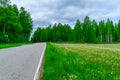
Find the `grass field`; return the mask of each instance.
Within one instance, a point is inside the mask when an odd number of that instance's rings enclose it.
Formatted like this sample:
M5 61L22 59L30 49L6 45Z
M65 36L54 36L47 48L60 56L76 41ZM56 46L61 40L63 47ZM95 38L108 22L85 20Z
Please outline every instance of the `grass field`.
M43 76L43 80L120 80L120 44L61 44L53 43L49 43L48 42L45 56L44 69Z
M0 44L0 49L13 47L24 45L31 44L33 43L12 43L10 44Z

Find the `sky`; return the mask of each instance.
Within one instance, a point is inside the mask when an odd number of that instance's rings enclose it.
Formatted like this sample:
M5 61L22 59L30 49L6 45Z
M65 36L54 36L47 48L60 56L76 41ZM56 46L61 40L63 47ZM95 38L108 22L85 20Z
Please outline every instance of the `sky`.
M85 16L89 16L91 20L95 19L96 21L105 20L108 18L110 18L114 22L118 22L118 21L120 18L120 0L11 0L12 5L13 4L18 4L16 5L20 8L22 6L29 12L30 12L32 18L34 23L34 28L40 27L44 27L49 25L50 24L61 23L65 24L69 24L73 27L77 19L81 19L79 20L83 21Z

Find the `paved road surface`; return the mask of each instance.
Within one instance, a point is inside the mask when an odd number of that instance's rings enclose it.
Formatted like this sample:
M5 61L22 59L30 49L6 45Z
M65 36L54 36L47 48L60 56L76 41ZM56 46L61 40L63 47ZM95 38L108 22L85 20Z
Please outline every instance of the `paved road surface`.
M46 44L44 43L39 43L30 45L25 45L18 47L11 48L5 49L0 49L0 80L33 80L34 75L38 65L40 58L42 52L45 47Z

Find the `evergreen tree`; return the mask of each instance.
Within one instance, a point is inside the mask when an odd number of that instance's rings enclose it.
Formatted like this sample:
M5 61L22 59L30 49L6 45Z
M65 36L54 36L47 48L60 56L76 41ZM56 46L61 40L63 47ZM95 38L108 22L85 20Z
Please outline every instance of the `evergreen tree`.
M118 42L119 41L118 32L119 28L118 30L118 24L115 24L114 28L113 29L113 40L114 42Z
M82 42L83 40L83 33L82 24L78 19L75 25L74 30L75 35L73 36L76 38L74 38L76 42Z
M118 34L117 32L118 36L118 41L120 41L120 20L119 20L118 24L117 28L118 26L117 30Z
M120 20L117 25L116 23L115 26L112 21L109 18L106 23L103 20L98 23L100 24L97 24L97 22L95 20L91 21L88 16L86 16L83 23L80 22L80 20L77 20L75 25L73 29L68 24L64 24L64 25L60 23L59 24L49 25L48 27L39 29L38 31L38 29L36 30L32 39L35 42L47 42L45 41L50 42L67 41L81 42L92 43L109 43L116 42L120 41Z
M91 28L92 30L91 23L91 22L88 16L86 16L84 20L83 27L83 33L84 37L83 38L85 42L91 42L92 39L90 38L94 35L92 35L92 31Z
M72 38L71 34L72 36L72 30L70 26L71 25L65 24L64 25L64 39L62 40L67 41L71 41L71 36Z
M95 43L100 42L100 37L99 28L95 20L92 21L91 30L90 28L91 32L91 42L97 42Z
M52 37L53 39L52 34L52 26L50 24L45 30L46 34L45 32L46 36L45 34L46 40L47 42L52 41Z
M34 33L34 34L32 38L32 42L41 42L41 36L42 38L41 32L41 28L37 28L37 29Z
M57 24L54 24L53 28L52 29L52 37L53 35L52 41L55 42L57 41L57 35L56 37L57 31Z
M100 36L100 41L101 43L104 42L104 38L105 34L104 36L105 31L104 33L105 25L104 21L100 21L99 24Z
M105 26L106 31L105 29L106 33L106 42L108 43L112 42L112 38L113 36L112 37L113 33L113 24L111 20L110 22L109 18L106 23L106 28Z

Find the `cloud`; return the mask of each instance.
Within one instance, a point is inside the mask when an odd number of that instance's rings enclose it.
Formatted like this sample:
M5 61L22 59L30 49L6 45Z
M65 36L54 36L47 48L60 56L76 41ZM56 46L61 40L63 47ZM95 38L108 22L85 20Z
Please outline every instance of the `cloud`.
M95 19L99 21L100 20L104 20L108 18L109 18L116 22L119 18L118 19L120 12L120 4L119 6L120 1L118 0L108 0L110 1L106 0L31 0L27 1L23 0L12 0L10 1L14 4L17 4L19 8L22 6L26 8L26 10L30 12L34 22L34 27L39 26L37 25L42 26L47 26L47 25L61 22L62 23L66 23L71 25L75 25L74 24L76 20L76 19L80 19L82 22L85 16L90 16L91 19Z

